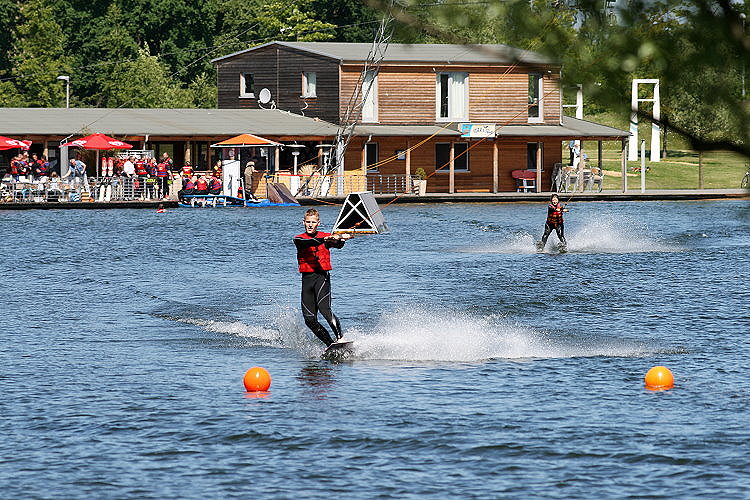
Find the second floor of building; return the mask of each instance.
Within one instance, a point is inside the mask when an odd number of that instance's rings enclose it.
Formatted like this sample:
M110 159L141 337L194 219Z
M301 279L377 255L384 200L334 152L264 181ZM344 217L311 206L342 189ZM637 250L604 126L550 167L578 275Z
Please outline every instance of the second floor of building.
M217 67L219 108L254 108L275 106L280 109L336 123L425 124L443 124L462 122L487 122L510 125L529 124L560 124L562 111L562 95L560 89L560 66L537 54L500 45L465 46L459 45L390 45L376 66L367 71L371 45L327 42L274 42L214 60Z

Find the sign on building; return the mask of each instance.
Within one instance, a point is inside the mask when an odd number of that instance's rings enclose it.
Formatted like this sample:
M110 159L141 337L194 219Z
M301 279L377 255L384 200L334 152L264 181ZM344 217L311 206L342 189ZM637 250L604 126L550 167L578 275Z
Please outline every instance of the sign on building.
M459 123L459 130L463 138L486 138L495 137L495 131L496 125L493 123Z

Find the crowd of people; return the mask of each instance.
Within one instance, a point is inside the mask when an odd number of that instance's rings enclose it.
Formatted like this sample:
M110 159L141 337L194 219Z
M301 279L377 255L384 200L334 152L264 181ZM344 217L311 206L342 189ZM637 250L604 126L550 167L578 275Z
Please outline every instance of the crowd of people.
M26 151L11 158L10 163L10 169L8 174L13 182L20 182L24 181L31 182L38 180L44 181L47 180L50 174L50 163L44 155L38 155L34 153L30 155Z
M8 186L34 184L33 190L74 190L90 193L94 199L151 200L165 200L176 194L179 200L185 203L190 195L223 195L225 186L221 160L217 161L209 172L195 172L189 162L177 167L166 152L158 158L135 155L117 157L103 157L99 165L89 168L78 153L70 159L66 169L61 170L57 165L53 167L44 155L30 154L25 152L12 157L8 171L2 180ZM249 161L245 167L242 181L237 189L237 197L255 200L252 194L253 176L255 169L255 161Z

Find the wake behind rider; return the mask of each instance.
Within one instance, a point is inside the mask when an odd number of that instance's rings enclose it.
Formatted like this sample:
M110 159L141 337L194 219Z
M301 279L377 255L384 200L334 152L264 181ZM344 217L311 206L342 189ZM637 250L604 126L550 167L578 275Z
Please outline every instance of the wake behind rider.
M351 238L351 234L333 234L318 231L320 220L319 212L315 209L310 209L306 211L303 221L306 232L296 235L293 240L297 249L297 258L302 279L301 302L303 316L306 324L317 337L327 346L342 338L341 327L338 319L333 313L331 307L331 294L330 273L331 267L329 248L342 248L347 240ZM319 311L329 324L334 336L319 322L317 316Z

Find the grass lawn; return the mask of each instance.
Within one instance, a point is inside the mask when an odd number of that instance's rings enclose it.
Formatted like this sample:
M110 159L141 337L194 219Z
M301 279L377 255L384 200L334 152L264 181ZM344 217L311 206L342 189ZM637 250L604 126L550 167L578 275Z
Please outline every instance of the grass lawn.
M699 181L698 154L690 151L669 151L667 158L659 162L653 162L647 161L646 189L699 189ZM747 169L745 159L733 153L723 152L709 152L703 154L703 188L740 188L740 183ZM611 175L605 176L604 189L620 189L621 185L619 152L603 150L603 162L605 170L617 172L619 176ZM628 189L638 189L640 185L640 173L635 171L634 175L628 175ZM633 173L631 170L640 166L640 162L628 162L629 173ZM595 155L590 155L593 165L596 161Z
M648 162L649 152L645 153L647 160L646 189L699 189L699 156L697 152L689 150L681 137L669 133L667 139L668 155L659 162ZM702 160L703 188L739 188L749 162L746 158L731 152L719 151L704 152ZM606 175L604 181L604 189L621 189L620 164L620 142L607 141L603 143L603 165L605 170L616 172L619 175ZM621 117L606 113L586 117L585 119L618 128L622 130L627 130L628 117ZM589 156L591 164L595 165L597 160L596 143L584 143L584 150ZM649 147L651 133L650 124L639 124L639 136L646 139ZM634 176L628 175L628 189L640 189L640 174L636 172ZM632 169L640 167L640 161L628 162L628 171L632 174ZM563 159L568 157L568 149L563 146Z

